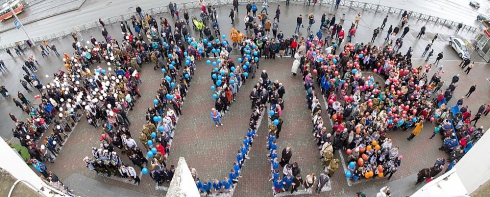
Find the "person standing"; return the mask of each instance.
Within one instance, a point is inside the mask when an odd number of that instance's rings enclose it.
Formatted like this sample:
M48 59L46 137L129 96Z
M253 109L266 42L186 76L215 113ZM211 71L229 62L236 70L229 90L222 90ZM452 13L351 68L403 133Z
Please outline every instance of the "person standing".
M443 52L441 52L437 55L436 62L435 60L434 65L438 65L439 61L443 58Z
M415 124L415 127L411 134L407 139L409 141L413 139L414 137L419 135L423 128L423 122L421 119L419 122Z
M359 12L355 17L354 23L353 26L354 24L356 29L357 28L359 23L361 19L361 15Z
M483 114L486 116L487 116L490 111L490 104L487 104L487 105Z
M235 13L233 12L235 12L233 8L230 8L230 12L229 16L231 19L231 24L235 23L234 22Z
M418 35L417 34L417 38L421 38L422 35L425 35L426 28L427 27L423 26L420 31Z
M220 124L221 126L223 125L221 121L221 115L219 111L214 108L212 108L211 111L210 116L211 118L214 122L217 128Z
M263 9L262 8L261 12L265 11L267 16L268 14L268 6L269 8L267 0L264 0L263 3L263 7L262 5Z
M398 170L398 166L397 164L393 164L393 166L392 164L388 170L387 174L384 176L388 176L388 180L390 180L393 174ZM388 175L389 173L389 177Z
M473 119L471 120L469 124L471 124L471 122L475 121L474 126L476 126L476 124L481 117L482 113L477 113Z
M170 9L171 17L174 18L174 11L175 13L174 6L174 5L171 1L168 6L169 11Z
M233 8L236 13L238 13L238 7L239 3L238 0L233 0Z
M32 166L46 178L48 177L47 168L43 163L36 159L31 159L31 162Z
M290 147L287 147L283 149L282 153L282 157L280 163L281 166L283 167L288 164L289 164L289 162L292 156L292 152Z
M470 63L464 72L466 72L466 74L469 74L470 70L474 67L474 62L473 62L471 63Z
M375 29L373 33L373 38L372 36L371 42L374 42L376 38L380 31L379 32L379 27Z
M28 83L26 81L22 80L20 80L21 85L26 89L28 93L32 92L33 91L29 89L27 85Z
M431 42L433 45L434 41L438 38L438 33L436 33Z
M384 29L385 26L388 18L388 15L386 15L386 16L383 20L383 22L380 28L383 29Z
M409 32L410 28L409 29L410 25L407 25L407 27L405 27L401 36L401 38L405 38L403 37Z
M425 48L424 53L423 51L422 57L424 57L430 49L432 44L429 43Z
M434 52L434 49L432 49L427 56L426 60L424 61L428 61L431 56L433 56Z
M303 180L300 174L297 174L293 180L291 194L295 191L298 191L298 188L303 184Z
M299 29L302 25L302 15L300 14L297 18L297 24L295 29L295 33L300 31L299 30Z
M323 187L328 183L330 179L326 172L322 172L319 177L318 182L318 184L315 191L317 192L315 193L320 193Z
M17 123L17 119L12 113L11 111L9 114L9 115L13 122L14 121L16 123Z
M388 41L389 40L389 36L390 36L393 30L393 28L391 24L388 30L387 35L385 39L385 41Z
M465 96L468 98L469 98L469 97L476 89L476 84L472 85L474 86L471 86L468 92Z
M132 180L135 180L134 184L135 184L139 185L140 183L140 179L136 172L134 168L130 166L126 166L127 171L129 176Z
M356 31L356 27L352 27L349 31L349 36L348 34L349 38L349 41L347 42L352 42L352 37L355 36Z
M278 5L276 10L274 19L277 19L277 22L281 21L279 20L281 11L280 10L280 5Z

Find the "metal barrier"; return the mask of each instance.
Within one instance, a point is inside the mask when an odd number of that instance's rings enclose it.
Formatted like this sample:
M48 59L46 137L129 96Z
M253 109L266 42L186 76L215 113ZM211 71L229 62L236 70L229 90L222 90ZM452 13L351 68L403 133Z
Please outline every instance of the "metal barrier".
M401 15L405 10L397 8L380 5L348 0L340 0L339 6L347 7L350 9L354 8L361 9L364 11L369 10L376 12L384 12L392 14L397 14ZM102 28L98 21L94 21L79 25L74 28L51 34L32 38L33 42L39 42L44 40L48 41L56 39L61 39L69 35L74 31L83 32L93 28ZM416 12L409 12L410 19L424 20L449 27L450 26L455 26L459 24L459 22L448 20ZM134 15L137 15L136 12L129 12L121 15L102 19L103 23L110 24L128 20ZM152 8L144 10L144 14L155 16L160 14L169 13L168 6L164 6L160 7ZM189 2L185 3L181 3L177 4L179 9L201 9L199 2ZM233 3L233 0L212 0L208 1L211 5L216 6L229 5ZM335 5L337 0L319 0L319 4ZM478 28L467 25L463 25L462 30L472 31L475 32ZM16 42L0 46L0 49L10 48L16 46ZM249 0L238 0L240 5L241 4L249 2ZM290 0L294 2L303 2L305 3L309 0ZM282 2L285 0L269 0L269 2Z

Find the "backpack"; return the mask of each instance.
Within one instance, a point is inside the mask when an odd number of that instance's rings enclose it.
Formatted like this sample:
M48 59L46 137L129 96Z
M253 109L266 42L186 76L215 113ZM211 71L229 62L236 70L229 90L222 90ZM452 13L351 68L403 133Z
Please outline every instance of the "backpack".
M257 11L257 7L254 3L254 5L252 5L252 11L255 11L253 12Z

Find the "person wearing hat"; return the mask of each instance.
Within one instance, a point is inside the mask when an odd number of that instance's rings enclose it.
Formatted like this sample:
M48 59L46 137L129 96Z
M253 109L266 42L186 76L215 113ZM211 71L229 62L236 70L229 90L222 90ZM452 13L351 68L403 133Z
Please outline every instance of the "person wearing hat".
M47 169L45 165L46 164L44 164L36 159L31 159L30 162L34 168L35 169L39 172L46 178L48 177Z

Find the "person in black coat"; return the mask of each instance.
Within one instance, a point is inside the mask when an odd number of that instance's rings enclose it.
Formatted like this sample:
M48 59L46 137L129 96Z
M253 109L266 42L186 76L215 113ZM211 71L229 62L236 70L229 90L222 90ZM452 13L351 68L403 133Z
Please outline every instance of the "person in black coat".
M289 164L289 162L292 156L292 152L290 147L287 147L283 149L282 153L282 157L280 163L280 164L283 168L286 164Z

